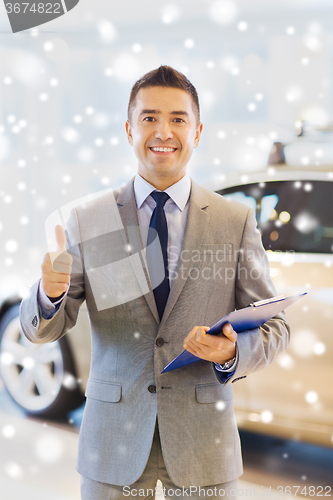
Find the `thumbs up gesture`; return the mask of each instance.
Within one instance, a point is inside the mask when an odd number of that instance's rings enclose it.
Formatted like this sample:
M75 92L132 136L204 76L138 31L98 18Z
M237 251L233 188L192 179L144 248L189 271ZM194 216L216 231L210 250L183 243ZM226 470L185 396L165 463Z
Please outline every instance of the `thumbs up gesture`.
M71 255L66 252L66 237L63 229L61 225L57 225L55 231L57 246L57 251L48 253L44 257L42 265L42 287L48 297L55 298L60 296L65 292L66 292L69 286L73 260Z

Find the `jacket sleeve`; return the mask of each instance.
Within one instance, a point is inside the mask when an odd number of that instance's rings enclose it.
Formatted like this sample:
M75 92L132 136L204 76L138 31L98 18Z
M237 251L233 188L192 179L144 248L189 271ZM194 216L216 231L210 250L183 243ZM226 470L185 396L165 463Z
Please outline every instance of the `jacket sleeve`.
M275 288L270 277L269 263L261 241L261 236L256 226L256 221L253 211L249 209L245 223L241 244L238 256L236 279L236 309L244 308L253 302L273 297L277 295ZM218 381L224 385L233 382L267 366L274 360L276 356L287 349L290 339L290 328L286 320L286 313L282 311L259 328L243 332L238 334L237 341L239 357L235 371L231 373L226 373L222 376L215 371Z
M79 309L85 298L84 268L81 253L81 243L76 211L73 209L68 220L67 225L66 235L68 247L67 252L71 254L73 258L73 264L69 290L62 301L59 308L50 319L43 319L38 301L38 294L39 280L31 288L29 295L22 300L20 308L20 320L22 331L29 340L34 343L47 343L55 341L59 339L67 333L76 323Z

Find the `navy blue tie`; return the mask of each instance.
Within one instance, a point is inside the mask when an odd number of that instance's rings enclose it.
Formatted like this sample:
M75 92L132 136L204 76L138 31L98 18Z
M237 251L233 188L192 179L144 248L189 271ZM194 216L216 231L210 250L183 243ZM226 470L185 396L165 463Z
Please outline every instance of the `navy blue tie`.
M152 214L149 228L146 254L148 267L156 303L160 319L162 318L163 314L170 290L169 280L167 252L168 234L167 222L164 210L164 206L169 197L168 193L162 192L152 192L151 195L156 202L156 206ZM158 234L160 246L153 243ZM161 249L162 250L163 262L160 257Z

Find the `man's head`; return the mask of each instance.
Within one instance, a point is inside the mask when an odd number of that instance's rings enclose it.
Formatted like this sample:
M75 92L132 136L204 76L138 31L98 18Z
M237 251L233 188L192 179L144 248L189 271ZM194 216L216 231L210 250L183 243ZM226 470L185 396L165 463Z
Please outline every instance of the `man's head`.
M194 148L198 145L202 129L202 125L199 119L199 110L198 97L195 89L185 76L166 66L161 66L160 68L149 73L143 77L133 86L128 109L129 117L126 123L126 130L129 142L134 148L134 152L138 159L138 171L140 175L157 188L163 190L178 181L185 175L187 164L192 154Z
M138 92L143 88L152 87L169 87L183 90L191 96L193 109L196 119L196 124L198 125L200 121L200 111L198 95L196 89L186 76L169 66L161 65L160 67L147 73L143 76L133 85L129 99L128 110L128 119L130 123L131 121L132 114Z

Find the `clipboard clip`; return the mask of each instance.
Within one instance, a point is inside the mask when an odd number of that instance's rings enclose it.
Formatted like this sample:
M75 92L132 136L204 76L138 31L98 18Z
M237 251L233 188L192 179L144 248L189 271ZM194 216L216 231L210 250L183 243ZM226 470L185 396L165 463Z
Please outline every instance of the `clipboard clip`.
M253 303L248 306L252 307L256 307L261 306L267 304L274 303L282 300L286 298L285 297L284 295L282 295L268 299L266 299L259 301Z

